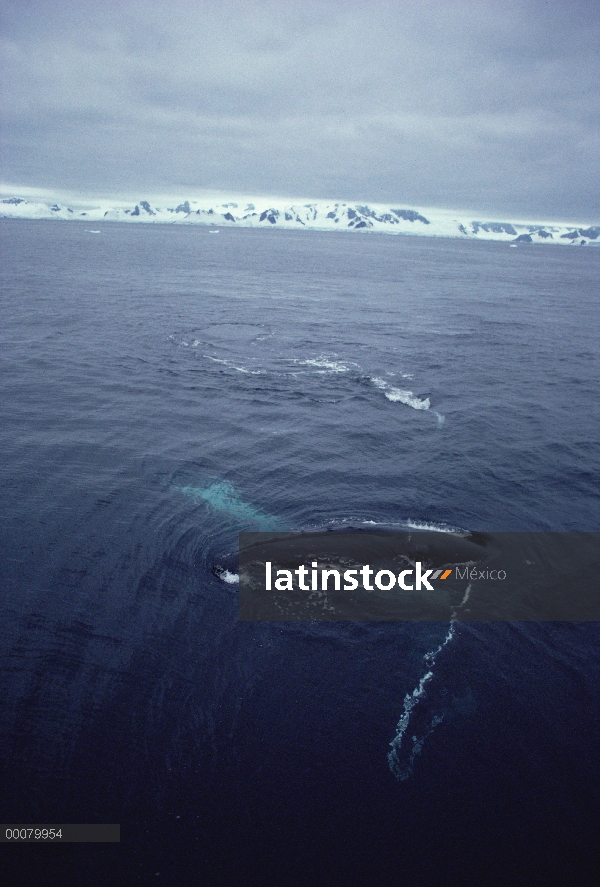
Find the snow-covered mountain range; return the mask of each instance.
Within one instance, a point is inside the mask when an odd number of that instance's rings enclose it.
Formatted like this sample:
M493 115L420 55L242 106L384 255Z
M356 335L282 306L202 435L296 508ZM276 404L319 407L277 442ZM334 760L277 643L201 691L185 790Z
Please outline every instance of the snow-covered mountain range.
M572 245L600 244L600 225L588 226L580 224L494 221L487 218L474 219L464 214L443 210L418 210L397 205L365 204L320 201L291 203L283 200L245 199L223 203L216 200L170 202L141 200L137 203L99 201L85 205L31 201L18 197L6 197L0 201L0 218L77 220L89 223L108 221L134 223L204 225L215 227L244 227L285 228L371 232L428 236L456 237L468 239L511 241L519 243L539 242Z

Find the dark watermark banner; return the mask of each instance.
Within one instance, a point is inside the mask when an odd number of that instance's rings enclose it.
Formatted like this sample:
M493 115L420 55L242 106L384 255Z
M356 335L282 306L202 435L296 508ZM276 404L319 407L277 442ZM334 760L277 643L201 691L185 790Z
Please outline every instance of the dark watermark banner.
M379 532L346 531L314 533L240 533L239 566L239 619L245 621L600 621L600 533L474 533L466 534L429 531Z

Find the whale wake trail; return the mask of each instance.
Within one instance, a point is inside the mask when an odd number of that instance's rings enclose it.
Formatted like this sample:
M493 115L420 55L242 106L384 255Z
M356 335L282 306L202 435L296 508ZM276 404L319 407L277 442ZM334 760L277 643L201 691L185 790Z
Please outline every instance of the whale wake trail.
M433 666L438 655L453 639L455 634L454 623L451 623L447 635L437 649L426 654L424 658L428 669L412 692L406 694L403 705L403 712L397 724L396 733L390 744L391 749L387 756L390 769L399 781L405 781L411 776L416 758L421 754L425 741L443 720L445 713L432 713L422 706L427 697L427 686L434 678ZM407 734L410 723L415 720L419 712L414 710L421 705L421 715L418 726L413 728L414 731L409 744Z
M370 377L370 381L379 389L383 391L386 398L390 401L396 403L401 403L416 410L429 410L431 406L430 397L420 398L414 394L412 390L396 388L390 385L383 379L376 377ZM445 421L445 417L436 411L432 411L438 420L438 425L442 425Z

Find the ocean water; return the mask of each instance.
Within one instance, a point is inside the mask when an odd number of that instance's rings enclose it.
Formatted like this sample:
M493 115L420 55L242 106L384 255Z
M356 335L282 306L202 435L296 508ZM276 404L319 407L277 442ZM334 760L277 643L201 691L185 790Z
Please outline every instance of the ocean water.
M593 884L598 870L600 685L597 623L545 624L244 624L237 622L236 547L240 530L425 527L468 530L589 531L600 526L599 252L588 249L306 232L198 229L100 224L92 234L82 223L4 221L0 223L2 418L0 797L3 822L120 822L121 844L2 848L7 883L106 884L134 883L274 885Z

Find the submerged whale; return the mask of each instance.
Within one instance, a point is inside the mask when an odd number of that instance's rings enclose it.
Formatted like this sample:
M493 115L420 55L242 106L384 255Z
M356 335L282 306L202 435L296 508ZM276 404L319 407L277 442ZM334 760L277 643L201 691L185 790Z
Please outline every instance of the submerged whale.
M235 520L240 526L265 531L275 531L282 528L282 523L278 519L259 510L242 498L230 482L216 482L206 487L184 486L173 486L173 489L181 493L196 502L204 502L212 509Z

